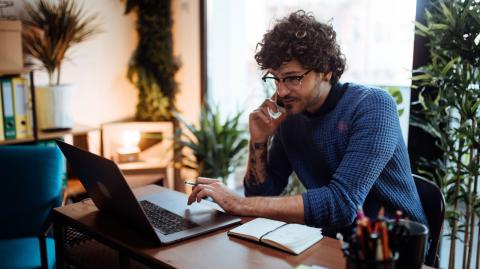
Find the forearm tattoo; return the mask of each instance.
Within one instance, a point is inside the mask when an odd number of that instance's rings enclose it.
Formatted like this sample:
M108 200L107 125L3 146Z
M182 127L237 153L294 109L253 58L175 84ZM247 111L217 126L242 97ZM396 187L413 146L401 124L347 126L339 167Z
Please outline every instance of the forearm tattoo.
M267 162L268 143L258 143L250 142L249 159L247 171L245 179L249 184L256 185L260 184L264 182L267 176L266 166Z

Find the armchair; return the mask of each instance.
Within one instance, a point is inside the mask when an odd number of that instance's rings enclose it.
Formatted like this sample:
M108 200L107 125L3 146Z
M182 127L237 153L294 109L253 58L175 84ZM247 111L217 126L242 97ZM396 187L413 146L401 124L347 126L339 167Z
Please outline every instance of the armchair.
M57 147L17 145L13 146L0 146L0 268L53 268L55 263L54 240L46 235L50 226L50 217L52 209L60 205L62 200L62 179L65 173L65 162L61 153Z

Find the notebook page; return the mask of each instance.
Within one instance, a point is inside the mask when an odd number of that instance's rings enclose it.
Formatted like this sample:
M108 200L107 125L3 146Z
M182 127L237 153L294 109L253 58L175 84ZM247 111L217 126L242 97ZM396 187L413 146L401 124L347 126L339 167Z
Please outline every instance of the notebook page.
M264 235L268 233L285 224L285 222L268 219L262 218L257 218L253 220L233 229L229 231L229 234L238 235L238 236L247 235L248 237L252 237L258 240Z
M321 233L321 229L298 224L289 224L284 226L279 229L272 232L262 238L262 241L271 241L290 250L296 254L298 254L302 252L309 247L323 238Z

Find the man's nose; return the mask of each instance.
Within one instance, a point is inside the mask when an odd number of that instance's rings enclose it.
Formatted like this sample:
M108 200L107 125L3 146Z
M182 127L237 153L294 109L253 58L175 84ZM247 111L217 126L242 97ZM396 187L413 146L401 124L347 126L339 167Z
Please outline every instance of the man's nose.
M279 97L285 97L289 92L290 94L290 89L283 83L279 83L277 86L277 93Z

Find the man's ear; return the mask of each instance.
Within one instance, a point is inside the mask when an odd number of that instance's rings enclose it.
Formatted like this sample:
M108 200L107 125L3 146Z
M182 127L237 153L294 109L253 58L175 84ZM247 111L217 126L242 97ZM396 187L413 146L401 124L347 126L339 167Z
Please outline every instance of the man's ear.
M330 81L332 76L332 72L327 72L329 73L325 73L324 77L323 75L323 80L328 82Z

